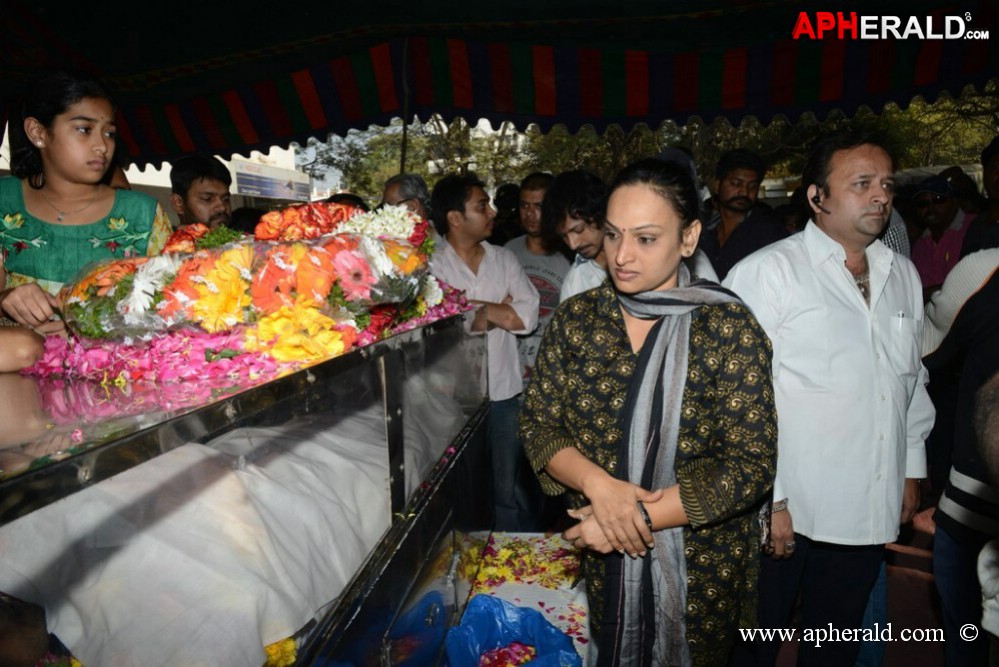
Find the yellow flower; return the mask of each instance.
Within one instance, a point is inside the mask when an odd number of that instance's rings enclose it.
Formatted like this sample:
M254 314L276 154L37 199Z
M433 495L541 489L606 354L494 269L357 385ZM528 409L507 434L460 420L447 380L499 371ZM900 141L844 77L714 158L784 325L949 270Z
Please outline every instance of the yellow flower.
M217 280L231 282L248 281L251 276L251 269L254 256L252 245L246 244L237 246L222 253L216 264Z
M267 659L264 667L287 667L294 664L296 660L297 647L293 639L288 638L269 645L265 647Z
M3 220L3 224L6 229L17 229L23 226L24 220L21 213L16 213L14 214L5 214Z
M207 331L211 333L228 330L236 325L245 321L245 309L250 306L251 300L247 290L248 284L242 281L226 281L217 279L216 271L212 270L206 278L208 284L195 284L198 297L191 306L192 317Z
M128 223L124 217L117 218L109 218L108 227L111 230L118 231L122 231L128 227Z
M249 351L265 351L277 360L284 362L298 362L318 360L342 354L346 347L342 336L335 328L335 321L319 312L318 308L302 306L300 301L294 308L285 306L259 320L256 326L246 332L244 343Z
M204 280L195 282L194 288L198 295L191 307L192 317L208 332L226 331L245 321L245 313L252 303L248 279L253 256L252 246L247 245L234 248L222 253L210 271L204 276Z

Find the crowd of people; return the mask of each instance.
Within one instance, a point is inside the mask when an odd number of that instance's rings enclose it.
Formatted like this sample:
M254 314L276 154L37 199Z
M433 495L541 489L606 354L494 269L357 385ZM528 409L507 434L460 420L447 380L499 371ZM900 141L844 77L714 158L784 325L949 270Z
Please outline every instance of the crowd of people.
M999 370L999 137L982 151L985 195L958 169L925 178L902 195L896 191L894 158L877 136L845 132L820 138L812 148L793 207L773 211L758 196L767 165L749 149L723 153L708 187L701 187L691 156L675 148L625 167L609 185L591 172L532 173L497 190L495 201L475 174L446 174L431 188L416 174L400 174L386 181L381 204L402 206L433 223L437 244L430 271L465 294L475 309L467 318L469 331L487 337L489 401L487 440L492 459L495 529L505 531L561 530L581 550L591 617L593 665L774 665L780 642L740 640L738 628L790 628L797 603L803 627L861 628L866 618L884 621L884 551L917 510L935 506L934 568L946 632L948 665L987 664L988 640L958 641L962 624L982 625L982 589L975 570L977 556L999 535L995 390L982 391ZM83 265L102 258L159 253L172 227L155 199L110 183L116 169L115 110L110 93L93 79L58 72L39 81L25 102L22 124L11 123L12 175L1 179L0 372L22 369L41 355L43 336L65 334L56 293ZM229 170L212 156L191 155L172 165L170 205L183 224L227 225L250 232L262 212L231 210ZM799 647L799 664L824 665L877 664L882 654L875 642L835 641Z
M675 149L624 169L611 185L586 170L524 177L513 214L523 235L500 233L483 184L473 177L446 176L431 193L416 175L398 176L413 185L404 198L386 189L385 202L413 201L434 220L446 251L435 271L474 295L489 287L471 328L489 331L492 411L489 438L494 460L498 530L549 529L552 516L523 467L525 458L545 494L563 498L574 523L563 534L583 549L597 664L775 664L780 642L740 641L738 627L788 627L797 606L803 627L857 628L887 622L885 549L919 508L937 517L934 562L950 664L984 664L989 640L956 641L961 625L982 623L981 587L974 572L977 555L999 532L999 506L980 451L989 434L975 435L973 417L978 389L999 370L999 321L993 296L999 244L990 240L999 207L999 139L982 153L987 197L962 199L954 170L919 181L898 198L891 153L876 137L850 133L822 138L813 148L798 196L808 203L803 225L786 224L786 211L771 210L758 200L766 165L744 148L723 154L705 201L689 156ZM881 664L885 648L880 642L834 641L799 649L799 664ZM487 258L504 266L507 273L480 270ZM964 242L970 228L984 241ZM763 543L755 520L765 518ZM519 412L517 436L508 426ZM525 275L535 294L522 292Z
M583 549L596 664L775 664L780 641L741 641L738 627L789 628L797 607L803 627L858 629L887 622L885 548L920 508L936 517L934 564L950 664L985 664L989 640L959 641L962 624L982 625L982 589L974 572L979 551L999 533L999 504L980 452L990 433L976 435L973 417L979 388L999 370L999 319L993 296L999 244L962 247L968 229L991 234L999 201L999 139L982 154L986 193L971 215L957 204L959 177L949 172L923 179L897 199L894 158L877 137L846 133L817 141L803 175L801 195L809 205L804 225L790 226L758 200L765 167L759 157L741 148L723 155L705 202L688 157L673 151L625 168L610 186L586 170L524 177L517 209L523 235L493 246L496 212L481 212L486 190L479 180L466 180L461 210L435 211L439 184L430 195L430 211L444 244L460 244L443 275L467 289L500 283L494 274L478 272L482 260L510 249L537 293L537 312L503 319L489 312L515 303L513 292L502 289L477 315L473 328L490 330L490 369L504 363L504 379L521 369L523 395L515 398L516 382L495 395L489 447L510 460L495 472L497 529L533 531L547 514L522 466L525 457L545 494L564 498L573 523L563 534ZM799 664L882 664L883 643L854 641L799 646ZM937 208L909 225L896 208L916 211ZM517 439L501 425L520 411ZM568 267L561 256L566 248L576 253ZM506 285L524 285L521 276L504 278ZM764 517L763 541L755 520Z

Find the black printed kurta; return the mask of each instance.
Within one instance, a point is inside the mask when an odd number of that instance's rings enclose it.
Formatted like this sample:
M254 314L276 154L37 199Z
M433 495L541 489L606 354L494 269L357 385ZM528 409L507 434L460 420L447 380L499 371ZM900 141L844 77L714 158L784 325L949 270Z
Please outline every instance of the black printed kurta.
M695 664L724 664L739 627L754 627L759 538L755 512L771 489L775 470L777 430L771 375L771 348L768 338L745 305L729 304L700 307L692 316L687 380L682 401L676 467L681 501L691 524L684 531L687 572L687 637ZM520 434L526 453L547 494L566 493L572 508L588 504L584 496L559 484L543 468L560 449L573 446L612 474L615 469L619 443L627 431L621 415L638 357L631 349L614 289L607 283L562 303L546 329L520 419ZM604 556L587 551L583 561L594 637L602 617Z

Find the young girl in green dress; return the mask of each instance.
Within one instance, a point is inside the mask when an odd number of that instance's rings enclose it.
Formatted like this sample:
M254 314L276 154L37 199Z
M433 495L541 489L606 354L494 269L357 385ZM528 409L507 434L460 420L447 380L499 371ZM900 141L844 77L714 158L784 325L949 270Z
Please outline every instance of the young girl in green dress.
M57 296L59 288L89 262L108 258L158 254L171 231L169 220L155 199L141 193L114 189L102 183L106 171L113 167L116 144L115 108L104 85L88 77L66 72L52 72L37 80L26 98L20 123L11 122L12 176L0 180L0 314L43 335L63 331Z

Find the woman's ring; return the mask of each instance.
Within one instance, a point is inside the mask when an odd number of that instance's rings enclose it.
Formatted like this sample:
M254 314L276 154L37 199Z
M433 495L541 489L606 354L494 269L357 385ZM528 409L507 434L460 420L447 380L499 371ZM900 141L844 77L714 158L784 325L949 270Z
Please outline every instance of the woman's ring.
M786 551L790 551L795 549L795 543L793 542L786 542L784 545Z

